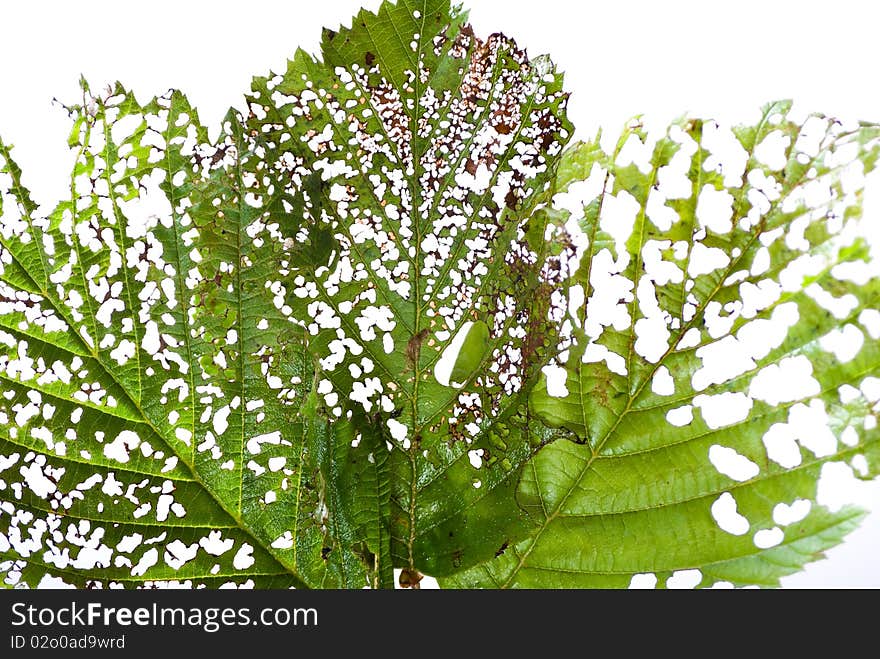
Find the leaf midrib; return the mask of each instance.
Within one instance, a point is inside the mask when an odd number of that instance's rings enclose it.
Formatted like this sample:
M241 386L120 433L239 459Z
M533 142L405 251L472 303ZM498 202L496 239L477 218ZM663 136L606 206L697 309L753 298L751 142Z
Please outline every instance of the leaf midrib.
M657 572L669 572L693 569L704 571L708 568L753 557L782 548L788 547L802 541L803 537L786 538L784 541L772 547L765 549L754 546L754 550L734 555L723 559L700 564L685 564L660 568ZM610 570L583 570L535 565L528 565L521 569L543 572L584 575L632 575L638 573L631 570L614 571ZM821 534L837 527L849 524L853 519L863 517L865 513L863 509L852 506L845 508L846 516L842 516L843 510L835 517L829 518L829 523L817 528L813 536ZM762 581L758 579L750 579L739 583L745 583L773 587L778 585L778 581ZM509 587L509 583L505 583L502 588Z
M723 486L690 496L662 502L657 504L604 512L595 512L575 513L558 511L557 516L562 519L582 519L635 514L680 505L711 498L725 492L731 492L760 483L765 483L805 471L831 461L836 461L861 453L876 440L861 440L857 444L836 450L834 454L821 457L814 457L794 467L784 468L758 476L744 481L733 481ZM702 438L713 433L708 433L677 443L681 445ZM874 368L865 370L856 377L861 377L878 370ZM717 430L737 427L750 421L746 420ZM790 405L786 405L781 409L785 409L801 401L796 401ZM834 387L821 393L827 393L838 387ZM606 461L619 458L605 457ZM769 415L762 415L758 419Z

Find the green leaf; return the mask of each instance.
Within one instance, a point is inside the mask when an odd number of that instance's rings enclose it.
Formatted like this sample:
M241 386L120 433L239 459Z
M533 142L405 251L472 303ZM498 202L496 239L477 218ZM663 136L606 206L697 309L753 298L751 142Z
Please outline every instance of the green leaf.
M511 40L499 34L480 40L447 1L384 3L376 15L362 11L348 28L324 32L321 61L299 51L285 71L254 80L245 127L250 151L261 155L248 169L257 203L274 222L278 201L289 214L300 205L305 215L289 243L289 258L282 265L288 307L304 328L321 373L318 390L331 418L367 414L389 440L392 546L395 565L439 575L490 557L503 544L522 534L524 515L510 495L521 466L545 439L543 430L528 420L527 393L551 355L558 326L551 298L560 281L559 254L543 236L558 231L549 215L526 235L527 217L548 197L558 158L569 134L561 76L545 58L531 59ZM433 377L436 364L465 323L474 323L452 375L462 388L450 388ZM331 254L319 267L299 254L302 245L314 245L319 235Z
M570 285L572 340L563 389L544 380L532 392L531 409L549 424L569 430L579 443L560 440L543 449L526 467L517 494L535 524L530 538L513 545L498 558L444 580L444 585L462 587L625 587L631 585L723 584L772 586L838 542L855 527L863 512L835 503L823 481L839 474L869 478L880 470L878 379L880 375L880 335L876 308L880 293L880 277L858 232L863 174L873 169L880 154L880 128L870 124L847 125L818 115L799 122L791 118L789 102L765 106L759 125L727 131L708 121L682 120L654 142L638 124L628 127L610 155L596 143L577 145L567 152L560 167L560 205L584 207L578 221L584 232L580 265ZM592 193L575 194L591 179L598 182Z
M470 326L464 339L449 377L449 383L458 383L467 382L475 371L485 359L490 337L488 326L482 321L477 321Z
M341 571L360 575L366 565L368 573L368 585L374 588L393 587L392 562L390 558L390 497L386 446L375 425L361 415L353 421L340 421L332 425L318 413L318 395L312 390L306 402L306 415L314 426L306 434L310 443L310 454L316 457L320 473L327 519L327 541L321 555L328 560L335 551L339 556L332 557L340 563Z
M305 352L301 330L273 304L280 241L272 236L246 201L240 166L245 158L240 131L225 134L212 147L195 111L177 91L143 105L119 85L95 97L84 83L84 105L68 108L75 122L70 142L77 150L69 200L60 202L47 219L39 216L5 144L0 146L4 195L2 249L2 398L0 409L4 503L1 513L6 579L35 586L46 573L79 584L95 582L133 584L170 580L218 586L225 582L260 586L367 585L366 570L351 568L348 547L327 554L335 545L321 516L322 490L317 467L309 469L301 405L313 378L311 357Z

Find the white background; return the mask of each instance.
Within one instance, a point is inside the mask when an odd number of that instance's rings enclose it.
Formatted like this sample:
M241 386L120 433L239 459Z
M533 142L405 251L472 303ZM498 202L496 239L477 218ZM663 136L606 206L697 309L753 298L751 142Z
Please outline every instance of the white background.
M651 124L663 123L686 112L736 123L752 120L763 103L789 97L809 109L847 118L880 121L879 42L874 4L862 1L808 2L738 0L731 2L662 1L470 0L471 21L482 36L498 30L514 37L534 55L549 52L567 76L567 88L573 91L569 113L581 138L592 137L600 126L613 133L632 115L644 113ZM199 109L202 122L215 127L230 104L237 106L253 75L282 70L297 46L316 53L323 26L333 27L348 20L361 6L378 7L378 0L230 1L154 0L137 4L107 0L42 2L32 1L0 4L0 134L16 147L14 154L37 201L48 206L65 193L71 158L64 144L69 126L65 113L51 102L53 97L71 103L79 101L78 80L82 73L97 91L117 78L144 100L171 87L182 89ZM828 552L830 557L783 581L790 587L880 587L880 482L853 492L854 499L876 511L844 544ZM880 181L873 181L866 205L867 221L880 224Z

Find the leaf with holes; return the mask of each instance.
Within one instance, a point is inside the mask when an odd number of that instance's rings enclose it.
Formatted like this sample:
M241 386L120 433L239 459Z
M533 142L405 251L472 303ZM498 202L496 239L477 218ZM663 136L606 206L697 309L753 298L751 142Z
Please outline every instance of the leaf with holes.
M254 223L259 213L247 205L241 175L240 130L232 130L211 147L193 108L176 92L142 105L120 85L94 96L83 82L84 104L68 108L74 121L69 144L78 153L70 181L71 197L42 218L31 200L7 146L0 144L3 214L0 328L2 387L2 564L8 583L37 585L47 574L82 586L98 582L130 585L170 581L215 587L226 583L270 587L313 585L358 586L368 584L371 573L341 533L331 533L327 516L326 466L313 446L323 423L307 413L314 371L299 330L275 304L278 256L284 246L270 228ZM349 514L335 514L336 527L351 521Z
M259 155L245 166L253 205L273 217L289 217L290 253L282 268L287 307L305 329L320 372L317 391L329 418L345 419L354 412L366 412L392 448L389 456L391 549L397 565L438 575L490 558L502 545L524 533L523 516L512 495L521 465L550 434L530 421L526 396L555 347L561 297L554 299L561 280L565 243L547 239L562 233L554 213L531 211L546 201L556 162L570 131L565 119L561 77L544 58L532 60L509 39L497 33L482 41L446 1L384 3L376 16L363 11L348 28L324 32L322 62L299 51L285 72L255 79L245 125L248 151ZM319 265L299 257L300 245L314 243L318 235L331 243L328 260Z
M560 440L543 449L527 466L517 494L535 524L531 535L496 559L446 580L446 585L501 587L579 587L772 585L817 557L855 527L863 512L836 501L840 477L870 478L880 470L880 314L880 277L858 229L862 183L880 156L880 129L874 125L847 125L818 115L794 121L789 102L765 106L760 124L728 131L713 122L681 121L657 140L636 123L626 129L610 154L597 141L568 150L560 167L558 206L570 208L583 233L577 270L568 287L574 341L561 383L544 380L532 391L531 409L549 424L572 431L577 441Z

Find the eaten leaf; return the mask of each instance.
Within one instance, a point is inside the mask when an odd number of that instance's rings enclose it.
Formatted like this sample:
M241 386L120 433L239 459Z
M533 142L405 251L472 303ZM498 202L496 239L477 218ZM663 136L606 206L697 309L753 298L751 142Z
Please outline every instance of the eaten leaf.
M880 279L876 271L862 284L840 276L846 265L869 262L868 248L855 230L861 209L862 184L880 156L880 128L866 124L847 125L818 115L801 124L789 118L789 102L765 106L760 124L728 131L713 122L688 120L673 124L665 135L650 136L638 125L627 128L611 154L594 143L576 145L565 154L558 179L561 192L598 171L605 183L573 218L584 232L580 265L569 284L574 342L566 368L566 397L552 396L543 381L532 390L531 407L546 423L572 431L580 444L561 439L541 450L524 471L517 495L533 521L532 535L495 559L443 581L448 587L633 587L646 582L671 588L722 584L772 586L842 540L865 513L826 495L841 488L824 484L831 470L853 471L847 463L857 458L867 474L876 475L880 464L878 393L864 386L880 375L880 344L859 340L848 360L839 360L822 338L848 326L863 337L870 330L860 319L880 300ZM626 230L611 236L608 209L615 199L634 199L637 205ZM756 149L775 133L786 136L783 160L761 158ZM645 172L621 156L622 147L633 140L650 155ZM817 500L821 502L786 524L777 523L779 507ZM693 267L701 250L719 250L723 258ZM822 145L809 154L800 149L807 135ZM708 210L704 202L710 192L726 201ZM735 158L722 156L720 143L734 144ZM669 384L656 386L660 371Z

